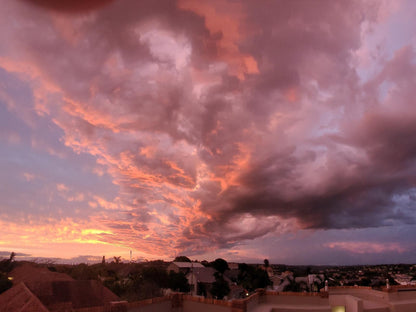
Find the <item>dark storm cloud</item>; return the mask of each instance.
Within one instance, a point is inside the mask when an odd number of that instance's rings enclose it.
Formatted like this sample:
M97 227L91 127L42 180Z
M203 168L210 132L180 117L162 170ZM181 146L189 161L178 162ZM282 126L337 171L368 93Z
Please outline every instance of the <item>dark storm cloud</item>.
M58 1L50 0L22 0L37 6L47 9L55 10L59 12L72 13L81 13L90 11L104 6L110 3L115 0L62 0Z
M380 100L380 90L374 90L374 80L368 83L365 100L372 99L366 113L356 121L341 122L337 134L320 135L314 142L314 146L302 157L296 156L296 150L305 145L308 151L309 142L305 141L297 145L290 146L284 151L253 163L248 171L240 175L238 185L223 192L217 201L204 200L203 207L208 211L214 211L215 219L219 224L223 224L243 213L265 216L275 215L285 218L296 218L304 228L326 229L335 228L357 228L376 227L401 223L415 224L414 206L415 202L416 142L414 135L416 128L416 116L413 112L415 79L414 51L407 48L397 53L375 80L378 86L387 79L394 87L390 90L387 98ZM325 163L316 170L313 180L303 179L303 171L305 164L311 164L322 155L316 149L316 145L325 147L324 157ZM307 184L317 182L319 186L311 193ZM397 197L406 197L406 202L398 202ZM357 103L365 108L367 103ZM215 209L219 206L225 209Z

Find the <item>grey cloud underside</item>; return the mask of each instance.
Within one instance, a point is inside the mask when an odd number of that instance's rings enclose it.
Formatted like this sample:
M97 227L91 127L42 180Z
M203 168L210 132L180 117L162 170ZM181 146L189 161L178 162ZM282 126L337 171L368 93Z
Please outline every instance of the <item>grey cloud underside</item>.
M295 168L296 164L288 158L277 157L254 167L251 171L241 178L241 186L231 188L224 192L217 201L202 201L208 205L203 207L208 211L214 211L215 220L220 223L226 222L243 213L261 216L277 215L286 218L297 218L304 228L356 228L392 225L396 222L409 223L415 223L413 208L408 211L407 207L399 207L393 200L394 195L406 194L414 192L414 186L415 166L401 166L400 170L392 174L389 161L385 168L376 165L376 159L370 161L374 167L361 166L357 163L357 173L354 177L345 176L342 169L321 187L325 188L314 194L304 194L302 181L299 181L297 194L288 199L285 190L298 179L290 170ZM378 151L384 154L384 149L389 150L390 146L386 145ZM414 195L409 198L414 206L415 202ZM224 206L224 209L217 209L217 205ZM398 155L404 151L396 150ZM393 158L397 157L394 152Z

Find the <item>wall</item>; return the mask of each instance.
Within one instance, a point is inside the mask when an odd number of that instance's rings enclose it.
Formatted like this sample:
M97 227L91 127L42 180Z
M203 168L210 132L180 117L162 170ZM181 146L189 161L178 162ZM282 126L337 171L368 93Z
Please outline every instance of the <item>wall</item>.
M277 293L271 292L267 292L266 303L271 304L282 304L305 305L321 305L328 306L329 302L328 297L320 293L298 293L286 292L282 293L276 292Z
M359 298L355 296L343 294L339 294L341 295L331 295L329 298L329 303L331 307L338 306L344 306L346 312L363 312L363 304L362 299Z
M392 292L386 293L389 299L389 300L393 301L404 300L416 300L416 291L395 291L397 292Z
M388 295L390 302L391 307L392 305L392 311L403 312L412 312L416 311L416 291L395 291L393 292L389 292Z
M128 303L128 307L127 311L130 312L161 312L159 311L167 312L171 312L172 310L172 301L170 297L162 297L160 298L155 298L144 300L141 301Z
M388 300L388 293L386 292L371 289L370 287L363 287L357 286L347 287L343 286L345 287L331 287L329 291L331 296L336 295L351 295L362 299L369 300L377 300L385 302Z
M378 291L363 287L359 287L343 288L331 288L329 293L286 293L260 291L247 298L230 301L210 299L199 297L193 297L188 295L176 293L166 297L150 299L138 302L128 304L128 312L191 312L195 311L200 312L249 312L257 310L261 304L270 309L267 311L283 311L281 307L288 306L297 307L303 311L331 311L330 307L343 306L346 312L363 312L370 311L368 304L371 301L377 303L384 303L385 306L371 307L371 311L388 311L390 305L392 312L416 312L416 292Z
M166 301L162 302L159 302L146 305L138 306L129 306L128 311L131 312L158 312L162 311L164 312L168 312L172 311L172 306L170 301Z
M362 299L350 295L346 295L345 297L346 305L345 304L346 310L348 312L363 312L363 303Z
M259 304L259 301L268 300L264 297L260 299L261 295L260 297L259 293L256 293L243 300L244 301L245 301L247 311L251 311L256 308Z
M219 305L200 302L194 301L185 300L183 303L183 312L192 312L196 311L201 312L230 312L231 308L228 306Z

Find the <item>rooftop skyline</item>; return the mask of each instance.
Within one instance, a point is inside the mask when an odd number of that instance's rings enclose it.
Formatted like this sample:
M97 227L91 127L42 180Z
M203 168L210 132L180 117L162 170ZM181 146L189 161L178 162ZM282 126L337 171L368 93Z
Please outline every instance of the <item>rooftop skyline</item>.
M242 262L262 262L266 257L272 263L303 264L362 264L416 262L415 228L416 176L416 53L416 2L410 0L384 1L263 1L119 0L93 1L3 0L0 18L0 255L6 257L13 251L22 256L78 259L120 256L128 260L130 249L136 259L171 259L180 254L199 260L219 258Z

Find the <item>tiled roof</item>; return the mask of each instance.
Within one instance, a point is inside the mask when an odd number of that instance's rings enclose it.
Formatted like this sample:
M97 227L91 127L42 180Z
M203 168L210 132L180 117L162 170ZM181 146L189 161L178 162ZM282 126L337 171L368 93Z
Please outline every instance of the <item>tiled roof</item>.
M0 311L3 312L50 312L41 302L24 284L25 283L20 283L0 295Z
M68 275L63 273L53 272L49 270L45 267L43 267L28 263L23 263L14 268L9 274L9 276L13 277L13 283L18 284L22 282L27 283L38 281L56 281L61 280L72 281L73 279Z
M9 312L38 311L42 312L49 311L59 311L67 309L73 309L104 306L110 302L121 300L117 296L99 282L95 280L75 280L63 273L51 272L46 268L34 265L25 264L15 268L10 274L13 279L14 286L6 292L0 295L0 312ZM41 308L28 309L29 305L40 305ZM7 304L8 309L2 309Z
M78 308L102 306L111 301L120 301L119 297L103 286L100 282L93 280L73 280L71 281L53 281L37 282L28 284L28 288L36 295L45 306L49 308L63 304L69 304L74 308Z

